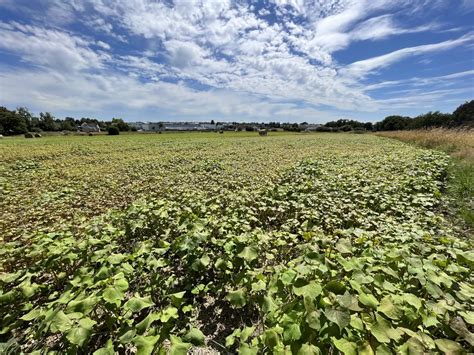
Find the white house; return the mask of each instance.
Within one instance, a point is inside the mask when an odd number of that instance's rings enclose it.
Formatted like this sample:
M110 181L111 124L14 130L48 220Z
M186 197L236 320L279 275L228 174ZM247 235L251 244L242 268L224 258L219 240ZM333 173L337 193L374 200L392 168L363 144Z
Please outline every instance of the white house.
M83 122L78 128L79 131L82 132L88 133L95 132L100 132L100 128L98 125L98 124L93 123L89 123Z

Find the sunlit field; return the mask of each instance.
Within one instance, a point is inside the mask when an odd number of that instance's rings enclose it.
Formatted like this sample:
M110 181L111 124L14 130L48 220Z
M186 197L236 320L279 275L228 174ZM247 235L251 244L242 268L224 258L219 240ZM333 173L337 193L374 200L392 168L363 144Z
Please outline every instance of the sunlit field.
M307 134L273 133L261 138L256 132L212 133L136 134L113 136L57 136L34 139L6 138L0 141L1 244L0 251L0 353L44 352L109 354L120 353L206 353L281 354L288 353L311 354L459 353L473 350L474 301L473 277L474 257L472 240L460 235L442 210L450 157L444 152L428 150L371 134Z

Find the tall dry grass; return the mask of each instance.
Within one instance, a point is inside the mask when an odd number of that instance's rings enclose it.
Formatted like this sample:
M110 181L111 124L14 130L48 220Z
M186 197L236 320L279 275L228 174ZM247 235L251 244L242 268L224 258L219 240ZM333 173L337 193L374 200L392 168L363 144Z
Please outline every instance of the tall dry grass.
M452 129L437 128L433 129L418 130L406 131L396 131L378 132L377 135L398 139L405 142L410 142L425 147L435 149L439 149L447 152L451 155L468 161L474 164L474 129Z

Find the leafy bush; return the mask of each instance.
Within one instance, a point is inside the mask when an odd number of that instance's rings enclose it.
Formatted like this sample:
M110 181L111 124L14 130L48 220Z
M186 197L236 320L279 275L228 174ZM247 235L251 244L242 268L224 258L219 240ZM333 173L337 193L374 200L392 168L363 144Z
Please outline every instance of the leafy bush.
M120 133L119 129L117 128L119 127L114 126L110 126L108 129L108 135L119 135Z

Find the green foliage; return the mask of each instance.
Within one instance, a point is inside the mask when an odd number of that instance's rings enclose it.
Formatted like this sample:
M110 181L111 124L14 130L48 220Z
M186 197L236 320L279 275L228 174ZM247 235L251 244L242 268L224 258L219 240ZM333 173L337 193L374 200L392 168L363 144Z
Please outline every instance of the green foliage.
M26 133L28 130L28 125L26 120L20 115L16 111L11 111L4 107L0 107L0 134L5 135L10 135Z
M108 135L119 135L120 131L118 127L114 126L110 126L109 128L108 126L107 132L108 130Z
M265 143L253 137L235 139L211 134L204 139L184 140L155 135L142 141L122 135L117 140L104 137L88 146L76 146L78 157L100 159L101 149L143 159L123 159L118 167L123 184L117 184L120 197L125 190L134 201L120 209L103 210L94 217L67 221L53 218L58 201L63 201L63 215L72 203L85 203L92 197L73 196L65 189L60 196L44 192L33 200L43 208L31 212L36 218L49 219L42 227L15 229L13 219L5 218L6 234L0 249L0 349L10 348L20 352L58 352L104 354L125 353L131 349L139 354L163 353L184 354L193 346L215 346L214 340L231 353L361 354L457 352L472 350L474 254L472 240L460 238L440 211L449 159L444 153L428 151L368 135L269 136ZM51 162L30 158L45 151L28 149L15 153L31 159L9 159L5 153L3 188L18 198L19 187L10 183L22 176L32 180L43 178L47 187L53 172L87 173L78 159L67 165L60 154ZM100 163L87 179L72 182L89 192L91 186L114 185ZM236 154L237 148L249 153L261 169L257 171L246 155ZM137 189L145 195L133 195L134 190L126 190L138 178ZM105 197L102 189L94 201L99 206ZM6 214L13 214L15 206L7 205ZM41 214L46 206L51 214ZM53 142L45 138L37 142Z
M426 113L413 118L394 115L386 117L381 121L374 124L374 128L379 131L411 130L416 129L422 129L436 127L446 127L450 128L463 126L472 127L474 123L474 99L459 106L452 114L442 113L438 111Z
M453 125L458 126L464 125L471 126L471 128L474 123L474 100L470 100L472 101L466 102L458 107L453 113Z

